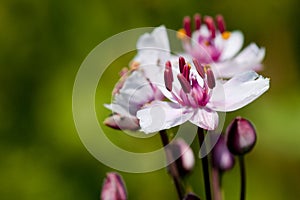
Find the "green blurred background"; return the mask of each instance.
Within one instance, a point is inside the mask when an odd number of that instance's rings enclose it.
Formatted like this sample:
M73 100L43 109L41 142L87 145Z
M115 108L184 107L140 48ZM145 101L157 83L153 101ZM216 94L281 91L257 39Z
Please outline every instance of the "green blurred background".
M224 14L229 30L240 29L245 33L245 45L254 40L258 45L266 47L265 69L262 74L271 78L271 89L255 102L243 109L227 115L226 125L235 115L242 115L255 123L258 133L258 142L253 152L247 156L248 190L247 199L300 199L300 147L300 106L299 80L300 74L300 37L298 36L300 29L298 20L300 16L298 0L255 0L249 1L227 0L192 0L188 1L168 0L97 1L93 0L86 1L30 0L2 0L0 4L0 126L1 135L0 146L0 199L9 200L22 199L52 199L99 199L100 190L105 173L112 170L99 162L90 155L81 142L74 126L72 115L72 88L77 71L87 54L102 41L115 34L133 28L165 24L169 29L180 29L182 17L197 12L207 15ZM170 178L163 169L155 172L144 174L121 173L126 181L130 199L176 199L176 194ZM121 58L108 69L100 82L96 105L100 122L111 113L101 105L109 102L111 90L118 79L118 71L129 62L134 54L130 54ZM156 136L146 141L138 140L103 126L105 131L114 142L125 148L132 147L137 150L160 147L160 138ZM238 166L224 176L225 199L238 199L239 187ZM188 179L197 194L204 195L200 164L198 159L195 171ZM198 149L196 141L192 146L197 153Z

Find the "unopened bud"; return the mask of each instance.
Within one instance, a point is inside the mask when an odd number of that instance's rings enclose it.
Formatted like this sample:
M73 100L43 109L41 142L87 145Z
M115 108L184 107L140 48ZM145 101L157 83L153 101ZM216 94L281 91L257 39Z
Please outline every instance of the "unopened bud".
M171 152L173 157L178 158L176 157L181 156L175 161L178 172L181 177L183 177L193 170L194 164L195 164L195 160L194 155L192 150L186 143L183 139L179 138L180 139L177 139L169 145L169 149Z
M236 155L243 155L251 151L253 148L256 142L256 132L254 127L251 123L251 122L241 117L236 117L231 123L228 127L226 131L227 139L227 146L231 153L235 154Z
M188 193L184 198L183 200L200 200L200 199L196 194L192 193Z
M122 116L118 114L113 114L105 119L103 123L107 126L113 128L113 129L122 130L128 130L135 131L139 129L140 128L139 123L137 118L132 117Z
M232 169L234 165L234 157L230 152L228 149L223 135L220 135L220 136L212 151L212 159L213 167L221 171L226 171Z
M115 172L110 172L109 174L108 172L102 188L101 196L101 200L126 200L127 198L127 194L124 182L119 174Z

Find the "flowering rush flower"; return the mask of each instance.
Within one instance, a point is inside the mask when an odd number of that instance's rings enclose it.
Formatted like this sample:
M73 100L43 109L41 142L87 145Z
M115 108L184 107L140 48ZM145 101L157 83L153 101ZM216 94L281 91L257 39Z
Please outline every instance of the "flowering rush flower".
M239 53L243 45L244 36L240 31L233 31L231 32L227 31L224 19L222 15L217 15L215 20L217 25L216 27L214 20L211 16L205 16L202 24L202 17L198 14L194 14L194 31L192 31L191 21L190 17L185 17L183 20L183 28L179 30L178 35L182 40L184 50L192 57L197 59L198 62L202 64L210 64L212 69L217 77L229 78L237 74L245 71L254 70L256 71L261 70L262 66L261 62L265 55L265 48L260 48L254 43L252 43Z
M264 78L253 71L245 72L237 75L225 82L220 80L216 80L210 66L202 66L197 60L193 60L193 64L186 63L184 57L179 57L178 62L172 64L179 67L173 68L170 61L166 62L164 73L155 75L148 77L152 82L157 84L157 86L171 102L163 101L154 101L150 104L144 106L137 113L141 128L146 133L150 133L173 127L181 124L189 120L192 123L206 130L213 130L217 128L218 122L218 116L217 111L223 112L234 111L252 102L266 91L269 87L269 78ZM163 83L159 82L163 79Z
M113 90L113 100L111 104L106 104L105 107L113 111L113 114L109 117L105 119L104 124L114 129L131 130L137 130L140 128L138 119L136 118L136 114L139 109L155 100L162 100L164 97L160 90L153 84L152 84L148 78L147 72L156 73L158 69L156 66L170 58L170 48L166 30L164 26L160 26L151 33L147 33L141 36L138 41L137 44L138 53L131 63L129 70L125 68L120 73L121 78Z

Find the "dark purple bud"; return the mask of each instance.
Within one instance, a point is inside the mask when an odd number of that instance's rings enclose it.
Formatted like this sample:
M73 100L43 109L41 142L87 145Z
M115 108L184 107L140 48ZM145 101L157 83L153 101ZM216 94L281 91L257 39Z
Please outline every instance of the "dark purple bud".
M183 199L184 200L200 200L200 199L196 194L192 193L188 193Z
M131 117L122 116L118 114L114 114L111 116L106 118L103 123L107 126L113 128L113 129L122 130L128 130L135 131L139 129L140 128L139 123L137 118Z
M183 177L193 170L195 162L194 155L192 149L186 143L183 139L179 138L174 141L168 146L170 151L172 152L172 156L175 158L180 157L175 161L177 168L178 172L181 177Z
M190 37L191 37L191 20L189 16L185 16L187 17L184 17L183 22L183 26L187 36Z
M226 27L224 19L222 15L218 15L216 16L216 20L218 27L219 31L222 33L226 31Z
M194 15L195 29L198 30L201 28L201 15L197 13L197 14Z
M185 93L189 93L191 90L191 86L190 84L182 74L178 74L177 77L182 87L182 88Z
M107 173L106 178L103 185L101 195L101 200L126 200L127 198L127 194L125 186L121 176L118 174L114 172L109 172L111 173Z
M227 147L224 136L222 134L219 138L212 151L212 159L213 167L221 171L226 171L232 169L234 165L234 157L231 153Z
M243 155L251 151L253 148L256 142L256 132L254 127L251 123L251 122L241 117L236 117L231 123L228 127L226 131L227 141L227 146L231 153L235 155Z
M215 78L213 72L209 67L207 70L207 83L209 88L212 89L215 87L216 83L215 82Z
M204 67L200 64L199 63L196 59L193 59L193 62L196 69L198 73L201 77L203 80L205 78L205 74Z
M216 30L213 18L209 16L206 16L204 19L205 24L206 24L209 31L210 31L212 39L213 38L215 38L216 34Z
M185 64L186 64L185 59L183 57L179 57L179 67L180 73L183 73L183 69Z

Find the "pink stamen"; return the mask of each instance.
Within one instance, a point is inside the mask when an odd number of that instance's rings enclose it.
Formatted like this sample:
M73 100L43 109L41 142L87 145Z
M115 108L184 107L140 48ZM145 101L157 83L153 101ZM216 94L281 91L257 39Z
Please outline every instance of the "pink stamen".
M200 29L201 25L201 15L197 13L197 14L194 15L195 29L198 30Z
M191 20L189 16L185 16L187 17L184 17L183 22L183 26L187 36L190 37L191 37Z
M191 86L187 79L182 75L184 74L178 74L177 77L181 85L183 90L185 93L189 93L191 90Z
M222 33L226 31L226 28L225 21L222 15L218 15L216 16L216 20L218 27L219 31Z
M216 83L215 82L215 78L212 70L210 69L211 68L207 69L207 84L210 89L213 89L215 87Z
M211 37L214 38L215 38L216 34L216 30L213 18L209 16L206 16L204 19L204 21L207 26L207 27L209 30L211 34Z
M205 74L204 67L201 65L199 63L196 59L193 59L193 62L198 73L201 77L203 80L205 78Z
M179 65L180 73L183 73L184 66L186 63L184 58L183 57L179 57Z
M172 86L173 78L172 67L170 61L167 61L165 65L164 77L165 87L168 89L166 90L172 91Z

